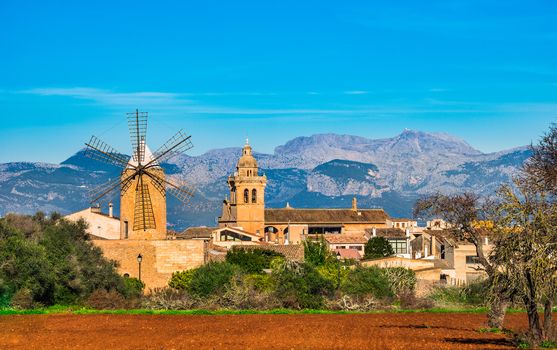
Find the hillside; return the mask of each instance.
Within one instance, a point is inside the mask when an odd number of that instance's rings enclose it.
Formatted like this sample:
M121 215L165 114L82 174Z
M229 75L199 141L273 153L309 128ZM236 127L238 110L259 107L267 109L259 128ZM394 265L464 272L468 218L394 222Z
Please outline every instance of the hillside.
M323 134L296 138L276 148L273 154L256 154L261 170L268 178L266 201L268 207L280 207L288 203L295 207L349 207L352 196L358 196L360 206L382 206L393 216L409 216L414 202L419 196L438 191L449 193L471 191L481 194L492 194L501 183L508 182L530 153L526 146L501 152L485 154L473 148L463 140L448 135L406 130L393 138L375 139L347 135ZM120 170L85 158L81 150L60 164L28 163L12 163L0 164L0 215L10 212L32 213L38 210L68 213L88 207L88 190L118 175ZM176 230L192 225L213 225L220 211L222 200L228 192L226 178L233 170L242 148L228 148L213 150L196 157L184 155L163 165L167 173L182 176L197 185L198 190L189 207L183 208L174 200L169 200L168 211L169 222ZM118 195L113 198L118 211Z

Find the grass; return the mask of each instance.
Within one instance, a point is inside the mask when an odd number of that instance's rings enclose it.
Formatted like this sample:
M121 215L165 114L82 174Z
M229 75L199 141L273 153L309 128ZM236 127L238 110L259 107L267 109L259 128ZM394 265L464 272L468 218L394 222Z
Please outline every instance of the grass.
M99 310L75 306L64 306L57 305L49 307L26 310L21 310L8 308L0 309L0 315L38 315L61 314L90 315L98 314L119 315L261 315L296 315L319 314L371 314L394 313L487 313L487 308L483 307L473 308L443 308L421 309L394 309L376 310L368 312L348 311L314 310L309 309L303 310L280 309L266 310L206 310L202 309L188 310L150 310L146 309L114 310ZM509 310L510 313L523 312L522 310Z

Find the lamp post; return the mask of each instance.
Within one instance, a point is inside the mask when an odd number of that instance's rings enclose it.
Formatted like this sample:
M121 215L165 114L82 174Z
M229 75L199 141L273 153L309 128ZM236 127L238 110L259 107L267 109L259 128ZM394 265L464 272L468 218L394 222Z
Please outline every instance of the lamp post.
M143 258L141 254L140 253L137 257L138 267L138 278L141 283L141 266L142 260Z
M337 280L337 288L335 289L339 290L340 288L341 270L341 255L339 251L337 251L336 256L338 263L337 267L338 267L337 273L338 271Z

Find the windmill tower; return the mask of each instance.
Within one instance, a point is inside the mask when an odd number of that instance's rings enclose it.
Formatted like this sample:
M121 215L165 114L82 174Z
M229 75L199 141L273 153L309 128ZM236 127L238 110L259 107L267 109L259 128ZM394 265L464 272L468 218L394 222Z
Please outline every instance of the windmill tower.
M86 144L85 156L109 164L122 167L121 176L93 190L91 194L92 204L120 188L120 239L149 240L166 239L166 194L171 194L184 204L194 193L193 187L182 180L168 179L165 174L160 164L192 148L191 137L180 130L154 153L149 148L146 143L147 123L148 113L136 111L127 115L132 147L132 157L128 158L95 136Z

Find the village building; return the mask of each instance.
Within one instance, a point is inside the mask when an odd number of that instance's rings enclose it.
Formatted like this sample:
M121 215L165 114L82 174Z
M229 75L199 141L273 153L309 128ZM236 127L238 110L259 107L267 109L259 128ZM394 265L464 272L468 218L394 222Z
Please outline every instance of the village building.
M165 287L173 272L194 268L211 261L222 261L228 250L239 245L246 249L269 249L277 251L294 260L303 260L303 241L307 239L324 239L329 248L339 259L359 261L364 265L391 266L403 266L414 269L424 278L430 281L470 281L481 277L482 273L478 268L474 247L460 242L453 242L442 233L447 229L447 224L441 220L431 220L426 227L419 227L416 220L404 218L392 218L381 208L359 208L355 197L350 208L320 208L316 209L294 208L288 204L283 208L265 208L266 175L261 175L251 146L246 142L234 171L228 178L229 196L223 200L222 211L217 227L191 227L182 232L168 232L166 226L166 197L159 184L165 177L163 170L155 163L151 171L158 172L150 179L137 184L138 179L129 182L127 186L142 186L143 192L151 194L148 206L150 222L137 213L138 201L144 200L134 191L121 190L120 217L114 216L112 204L106 214L98 207L89 208L66 216L70 220L84 219L89 225L88 231L94 244L101 248L106 257L119 262L119 273L142 278L148 288ZM365 245L372 237L382 237L388 240L396 256L388 258L364 261ZM135 160L133 156L122 173L122 179L128 177ZM145 144L145 157L148 163L153 156Z

